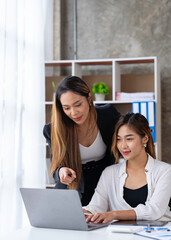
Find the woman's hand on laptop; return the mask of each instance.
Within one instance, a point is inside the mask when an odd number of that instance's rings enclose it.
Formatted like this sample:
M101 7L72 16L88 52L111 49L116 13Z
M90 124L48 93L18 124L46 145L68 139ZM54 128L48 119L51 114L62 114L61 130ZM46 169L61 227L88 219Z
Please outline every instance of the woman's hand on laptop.
M115 211L109 211L111 212L97 213L96 213L87 217L86 220L86 222L101 223L106 223L110 222L115 219Z
M89 211L83 208L83 212L86 218L91 215L92 217L93 214Z
M68 185L72 183L76 177L76 175L75 171L70 168L66 167L62 167L61 169L60 167L59 174L59 175L61 183L66 184L64 185Z

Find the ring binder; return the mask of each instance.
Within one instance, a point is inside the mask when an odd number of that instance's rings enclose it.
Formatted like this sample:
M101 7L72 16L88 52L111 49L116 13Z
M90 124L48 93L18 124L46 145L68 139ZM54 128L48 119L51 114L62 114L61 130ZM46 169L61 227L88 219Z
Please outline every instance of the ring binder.
M139 113L146 117L146 119L147 119L149 123L149 127L151 128L151 133L153 140L153 142L156 142L156 136L155 131L156 133L155 124L155 102L153 101L149 101L145 102L133 102L132 105L132 112L135 113Z

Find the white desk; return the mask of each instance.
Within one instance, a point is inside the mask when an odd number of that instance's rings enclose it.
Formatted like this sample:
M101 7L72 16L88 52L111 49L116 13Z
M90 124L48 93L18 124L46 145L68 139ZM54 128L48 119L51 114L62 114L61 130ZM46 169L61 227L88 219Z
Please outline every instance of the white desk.
M5 240L50 240L97 240L126 240L149 240L149 238L145 238L134 234L120 233L112 233L108 231L106 227L104 228L99 229L91 231L85 231L65 230L51 229L39 228L27 227L22 229L21 229L14 232L4 237L0 238L0 239Z

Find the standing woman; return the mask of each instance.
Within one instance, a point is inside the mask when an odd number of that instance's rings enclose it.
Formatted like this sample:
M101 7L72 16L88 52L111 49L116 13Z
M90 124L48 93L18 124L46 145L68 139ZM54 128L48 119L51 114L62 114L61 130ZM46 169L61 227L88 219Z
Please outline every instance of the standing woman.
M55 187L63 189L67 188L72 189L78 189L81 199L82 205L87 205L91 198L100 176L103 170L114 162L114 158L111 152L112 139L115 125L120 115L114 107L109 104L94 107L89 87L87 85L83 80L75 76L70 76L63 79L59 84L57 88L52 110L52 114L51 123L45 125L43 132L50 148L52 163L51 161L50 171L57 183Z

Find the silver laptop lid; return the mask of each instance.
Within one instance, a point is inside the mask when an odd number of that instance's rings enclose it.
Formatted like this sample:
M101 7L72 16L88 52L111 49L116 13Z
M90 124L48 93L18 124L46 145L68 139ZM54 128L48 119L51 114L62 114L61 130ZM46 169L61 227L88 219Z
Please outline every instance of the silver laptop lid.
M31 225L35 227L48 228L66 229L75 230L88 230L88 228L82 208L78 193L76 190L52 189L41 189L21 188L20 190L26 209Z

